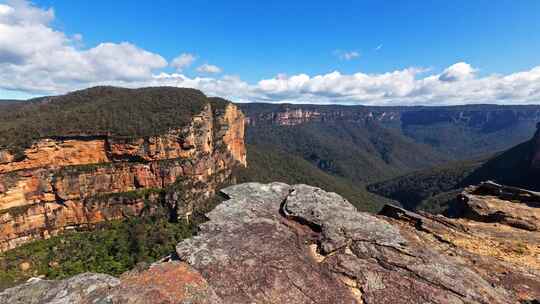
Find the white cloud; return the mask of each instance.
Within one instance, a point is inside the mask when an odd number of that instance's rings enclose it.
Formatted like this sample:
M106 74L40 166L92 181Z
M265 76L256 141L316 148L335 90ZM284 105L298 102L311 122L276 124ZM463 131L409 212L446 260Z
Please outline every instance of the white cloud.
M181 71L185 68L189 66L196 60L196 56L192 54L187 53L183 53L173 59L170 65L176 69L177 71Z
M476 103L540 103L540 66L528 70L506 75L493 74L480 76L477 69L468 63L460 62L450 66L439 73L419 68L409 68L382 73L369 74L360 72L346 75L338 71L316 75L301 73L294 75L278 74L275 78L263 79L255 83L247 83L237 76L188 77L180 73L165 73L164 69L169 65L162 56L142 49L128 42L117 43L105 42L90 48L81 48L83 35L68 36L50 25L54 18L54 10L38 8L24 1L10 1L0 5L0 98L7 95L1 92L12 91L28 94L55 94L96 85L113 85L129 87L156 86L171 86L197 88L212 96L220 96L237 101L313 103L326 104L331 103L385 105L410 105L421 104L430 105ZM194 55L182 54L170 63L179 70L196 60ZM207 64L199 67L200 71L211 74L222 69ZM348 58L359 57L351 53Z
M439 77L439 80L447 82L451 82L469 79L473 78L477 70L473 68L468 64L464 62L461 62L454 64L446 69L444 71Z
M349 61L356 58L360 56L360 53L356 51L349 51L335 50L334 53L334 55L338 57L339 59Z
M0 5L0 16L4 15L8 15L9 14L12 12L13 8L7 5L1 4Z
M8 0L6 4L0 4L0 23L8 24L29 25L38 25L47 24L53 20L55 16L54 10L50 8L46 10L35 7L30 4L26 1L22 0Z
M54 29L49 25L54 18L54 11L50 9L40 9L24 1L9 1L1 8L0 21L0 87L4 89L43 93L56 92L62 92L98 83L120 81L132 81L152 78L152 70L164 68L168 64L161 56L141 49L127 42L117 43L102 43L95 47L88 49L79 49L78 45L83 35L76 35L71 39L63 33Z
M446 69L443 73L428 75L422 78L418 76L425 74L425 70L413 68L378 74L370 74L358 73L350 75L346 75L336 72L311 77L303 74L283 78L283 77L260 81L256 89L268 97L294 102L309 103L332 103L386 105L409 105L420 104L431 105L477 103L540 103L540 66L531 70L507 75L490 75L479 78L474 74L476 70L469 65L457 64Z
M215 65L207 64L203 64L197 68L197 71L201 73L215 74L223 72L221 71L223 70L219 67Z
M377 51L381 50L383 47L383 45L381 44L379 45L373 50Z

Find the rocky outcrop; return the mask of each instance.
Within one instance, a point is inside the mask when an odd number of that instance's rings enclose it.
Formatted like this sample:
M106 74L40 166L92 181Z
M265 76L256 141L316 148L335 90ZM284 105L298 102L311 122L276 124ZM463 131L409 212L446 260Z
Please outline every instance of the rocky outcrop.
M176 262L170 262L156 265L145 271L133 271L117 278L108 275L87 273L78 275L62 281L51 281L34 278L23 284L0 293L0 303L21 304L89 304L94 303L113 304L147 304L151 303L168 304L186 303L195 304L213 304L222 303L208 283L200 274L184 263Z
M225 303L273 302L304 303L467 303L516 303L519 298L536 298L540 296L540 275L538 266L527 262L536 258L533 252L509 253L500 259L498 250L480 252L479 247L490 248L496 241L507 242L506 238L498 239L496 234L482 223L410 213L388 205L379 216L356 212L352 206L338 195L307 186L245 184L224 190L232 199L208 214L210 222L202 226L200 235L177 245L177 253L180 258L202 273ZM530 233L523 230L516 230L516 235ZM538 235L530 235L536 240L531 244L538 244ZM520 246L508 244L500 246Z
M533 231L540 231L540 193L514 187L503 186L492 182L485 182L477 186L471 186L466 191L459 195L457 206L453 206L453 212L460 216L484 222L501 223L517 228Z
M208 104L200 114L193 116L190 125L170 130L165 134L141 138L123 138L105 135L87 135L42 139L25 150L22 157L17 157L7 150L0 150L0 251L13 248L34 239L48 237L69 229L90 226L101 221L119 219L153 212L164 198L169 208L179 216L188 216L198 202L212 196L219 186L230 178L233 167L237 165L246 165L246 153L244 143L244 116L236 106L229 104L223 108Z
M179 243L176 249L179 260L156 264L146 271L129 273L116 280L110 277L88 274L61 281L36 280L0 293L0 302L15 303L361 303L367 304L376 303L532 303L540 298L540 235L536 232L497 222L478 221L474 218L448 218L426 214L416 214L388 204L379 215L358 212L339 195L304 185L291 186L280 183L265 184L249 183L226 188L222 191L230 198L208 214L210 221L202 225L199 235ZM467 190L466 195L476 199L492 199L490 195ZM78 284L83 279L88 280L88 284Z

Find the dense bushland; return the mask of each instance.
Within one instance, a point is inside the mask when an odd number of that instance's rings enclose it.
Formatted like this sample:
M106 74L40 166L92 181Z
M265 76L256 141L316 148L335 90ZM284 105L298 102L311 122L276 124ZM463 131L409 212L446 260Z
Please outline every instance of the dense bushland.
M162 134L173 128L179 128L190 122L194 114L200 113L206 104L211 103L219 107L223 107L226 101L216 98L210 99L198 90L166 87L131 89L108 87L95 87L60 96L39 98L22 103L0 105L0 147L9 148L15 150L26 147L38 138L49 137L89 135L107 135L123 137L138 137Z

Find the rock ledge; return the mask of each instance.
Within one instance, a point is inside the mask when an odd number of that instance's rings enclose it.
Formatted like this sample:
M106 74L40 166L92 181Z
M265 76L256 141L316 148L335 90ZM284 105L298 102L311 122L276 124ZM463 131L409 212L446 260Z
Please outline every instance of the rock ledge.
M0 293L0 303L348 303L505 303L524 303L540 298L540 237L537 231L514 226L506 221L479 221L476 216L452 219L426 214L418 214L388 205L377 215L359 212L339 195L304 185L246 183L221 190L230 198L207 215L210 220L201 226L198 236L178 244L176 251L180 260L158 264L143 272L126 274L119 280L107 276L87 274L90 288L79 288L80 276L62 281L34 281ZM468 190L462 194L470 200L504 200ZM63 302L63 294L74 296Z

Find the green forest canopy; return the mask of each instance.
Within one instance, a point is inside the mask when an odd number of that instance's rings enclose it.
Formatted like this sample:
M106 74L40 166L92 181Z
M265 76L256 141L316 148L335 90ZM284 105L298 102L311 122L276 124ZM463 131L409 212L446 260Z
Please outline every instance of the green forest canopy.
M7 104L0 104L0 147L16 150L28 146L37 139L46 137L90 135L107 135L127 137L140 137L161 134L173 128L181 127L190 122L193 115L200 113L206 104L211 103L218 107L224 107L226 101L222 99L208 98L201 92L193 89L166 87L155 87L136 89L131 89L111 87L95 87L59 96L39 98L23 102Z

